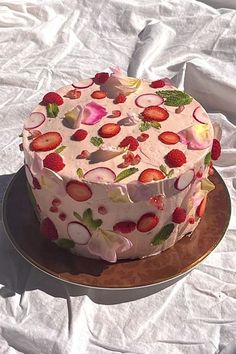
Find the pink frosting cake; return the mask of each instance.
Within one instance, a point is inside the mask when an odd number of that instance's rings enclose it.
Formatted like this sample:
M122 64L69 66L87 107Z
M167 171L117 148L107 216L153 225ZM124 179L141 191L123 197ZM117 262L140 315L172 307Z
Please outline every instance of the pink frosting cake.
M209 181L208 176L213 173L212 161L220 156L220 129L212 124L207 114L201 105L189 95L176 89L167 78L151 82L126 76L117 68L110 73L99 73L92 78L63 87L56 92L49 92L43 97L42 101L25 121L23 133L23 147L25 159L25 168L31 200L39 220L42 235L75 254L92 258L96 257L112 262L127 258L140 258L157 254L172 246L185 235L190 236L204 213L208 192L214 189L214 185Z

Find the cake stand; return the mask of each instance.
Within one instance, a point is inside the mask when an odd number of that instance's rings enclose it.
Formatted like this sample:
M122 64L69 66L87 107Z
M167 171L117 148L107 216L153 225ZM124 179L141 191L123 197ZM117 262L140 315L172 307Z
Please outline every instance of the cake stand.
M222 239L226 231L229 222L231 210L229 193L220 175L215 171L211 179L217 188L209 194L206 212L192 236L183 238L172 247L158 255L143 259L125 260L112 264L105 261L75 256L64 250L42 237L39 232L39 225L28 197L24 168L22 167L16 174L9 185L3 203L3 220L7 234L14 247L30 263L47 274L69 283L91 288L117 290L125 289L129 291L133 289L155 287L155 291L161 290L177 281L195 267L213 251ZM16 207L20 202L20 206L16 211Z

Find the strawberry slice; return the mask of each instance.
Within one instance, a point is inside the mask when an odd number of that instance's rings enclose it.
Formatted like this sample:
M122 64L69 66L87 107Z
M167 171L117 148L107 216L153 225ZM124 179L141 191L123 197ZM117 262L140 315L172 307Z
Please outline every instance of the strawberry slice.
M156 121L158 122L166 120L169 116L169 114L164 108L157 106L147 106L142 113L143 119L145 121Z
M103 138L110 138L116 135L120 132L121 128L118 124L114 123L108 123L106 124L105 124L99 129L98 134Z
M179 135L173 132L167 131L162 133L158 136L158 138L162 143L172 145L178 143L180 141L180 137L178 136Z
M161 180L165 178L165 175L159 170L151 168L147 168L149 169L145 169L140 175L138 179L141 183L145 183L155 181Z
M91 190L85 183L74 180L71 181L66 184L66 191L72 199L73 199L80 202L85 201L91 198L92 194L92 192Z
M138 221L137 226L137 230L141 232L147 232L153 229L158 223L159 222L159 218L153 213L145 213Z
M62 140L62 139L61 135L57 132L47 132L49 133L42 134L40 135L32 141L31 146L31 150L36 151L48 151L54 149L61 144Z
M116 223L113 227L113 231L115 232L119 232L125 234L131 233L131 232L135 230L136 226L136 223L135 223L131 221L124 221Z
M200 204L197 208L196 213L198 217L203 217L203 216L205 213L207 200L207 196L205 196L202 200Z
M102 99L106 97L107 97L107 96L106 92L97 90L98 91L94 91L91 95L92 98L97 99Z

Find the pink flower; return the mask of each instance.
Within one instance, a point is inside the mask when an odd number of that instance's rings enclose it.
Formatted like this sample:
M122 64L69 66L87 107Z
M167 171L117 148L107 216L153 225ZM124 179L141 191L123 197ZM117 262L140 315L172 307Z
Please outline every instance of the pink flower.
M86 104L83 109L81 115L82 113L82 118L81 123L88 125L93 125L101 121L102 118L107 115L107 113L106 109L102 106L94 102L89 102L91 103Z

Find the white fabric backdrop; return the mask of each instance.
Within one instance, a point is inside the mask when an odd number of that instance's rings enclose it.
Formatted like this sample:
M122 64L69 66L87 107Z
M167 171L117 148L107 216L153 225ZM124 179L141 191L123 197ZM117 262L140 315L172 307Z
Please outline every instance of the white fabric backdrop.
M5 189L12 176L23 164L23 157L18 148L20 132L24 119L39 101L44 93L69 83L73 80L93 76L95 72L104 70L112 64L118 65L129 74L151 79L169 76L179 86L199 100L211 115L212 119L221 123L223 127L223 153L216 166L225 181L232 197L233 211L228 231L223 241L209 257L186 277L165 290L131 302L125 302L125 295L121 303L106 306L100 302L112 304L112 295L101 295L57 281L35 269L16 253L8 241L0 222L0 353L10 354L21 353L27 354L128 353L158 353L162 354L177 353L214 353L231 354L236 353L236 205L236 64L236 0L209 0L205 2L190 0L181 1L169 0L108 0L104 1L74 0L12 0L0 2L0 190L1 201Z

